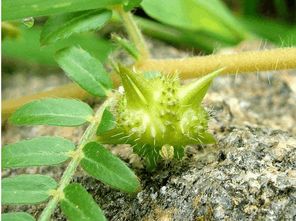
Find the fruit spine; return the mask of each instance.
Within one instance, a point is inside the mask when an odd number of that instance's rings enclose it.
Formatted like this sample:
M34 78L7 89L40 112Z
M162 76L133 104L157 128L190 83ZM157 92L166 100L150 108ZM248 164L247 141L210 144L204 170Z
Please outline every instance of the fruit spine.
M185 86L181 86L177 75L168 76L157 73L152 73L147 77L141 73L137 73L119 65L118 72L122 80L122 84L124 89L122 93L117 92L114 100L109 108L110 112L109 115L112 115L112 127L108 126L108 130L98 130L98 139L104 143L115 144L126 143L132 145L134 152L146 160L148 169L154 169L161 158L168 160L173 158L180 159L184 156L184 149L186 145L193 144L205 144L216 142L211 134L207 132L208 126L208 115L201 103L212 81L218 74L220 70L214 72L201 78L194 82Z

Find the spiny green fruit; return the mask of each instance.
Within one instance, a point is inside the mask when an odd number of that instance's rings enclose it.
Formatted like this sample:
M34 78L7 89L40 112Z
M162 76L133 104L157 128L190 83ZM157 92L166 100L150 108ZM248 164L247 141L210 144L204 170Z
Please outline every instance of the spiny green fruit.
M184 149L186 145L193 144L205 144L216 142L211 134L207 132L208 115L201 103L212 81L218 74L220 70L207 75L188 85L181 86L177 75L165 75L157 74L153 77L146 78L145 75L130 70L120 66L118 72L121 78L124 89L123 93L116 92L114 100L108 109L104 113L102 119L103 124L99 126L98 133L98 138L102 143L117 144L121 144L126 143L132 145L134 152L141 156L146 160L148 169L152 170L162 158L166 160L177 159L181 159L184 155Z

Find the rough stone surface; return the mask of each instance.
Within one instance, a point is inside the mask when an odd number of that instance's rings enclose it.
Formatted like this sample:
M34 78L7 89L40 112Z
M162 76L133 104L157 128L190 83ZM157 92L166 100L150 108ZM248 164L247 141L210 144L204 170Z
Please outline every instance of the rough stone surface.
M112 152L120 156L134 168L141 181L142 190L134 195L128 195L114 190L87 176L79 168L73 180L83 184L101 206L109 220L117 221L124 220L158 220L162 221L173 220L179 221L190 220L296 220L296 75L295 71L287 72L283 71L274 73L254 74L239 76L226 76L217 78L204 103L212 117L210 124L210 128L217 138L217 144L205 146L191 146L187 148L187 156L182 162L164 162L156 172L148 173L141 167L141 163L131 152L128 146L109 147ZM42 135L57 135L64 136L77 142L84 128L59 128L38 126L17 128L10 125L5 125L2 138L6 144L22 139ZM7 176L22 173L39 173L48 174L59 180L65 166L60 167L46 167L4 171L3 176ZM3 207L3 211L20 210L26 210L37 217L44 205L37 206ZM57 84L59 76L55 74L50 77L38 80L41 85ZM158 46L159 54L162 49L164 56L171 53L175 58L178 53L175 49ZM30 80L24 83L24 77L12 77L13 85L20 78L19 85L30 85ZM21 94L20 91L15 92L4 86L4 96L13 97L12 93ZM52 220L66 220L58 208ZM5 80L9 86L10 78Z
M161 169L152 174L148 174L144 171L138 171L144 189L135 196L128 196L97 184L92 178L78 177L75 179L83 183L96 198L106 212L107 217L111 220L229 220L296 220L296 178L295 169L296 155L295 151L296 145L296 140L292 138L285 132L255 127L227 127L219 139L219 143L211 150L200 150L193 153L183 162L172 165L163 165Z

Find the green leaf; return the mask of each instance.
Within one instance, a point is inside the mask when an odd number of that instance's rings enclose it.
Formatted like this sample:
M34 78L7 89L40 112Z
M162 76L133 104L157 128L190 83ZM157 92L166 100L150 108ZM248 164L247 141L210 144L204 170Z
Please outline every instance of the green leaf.
M35 220L30 214L23 212L12 212L10 213L5 213L1 215L1 220L4 221L35 221Z
M98 60L93 57L86 51L81 48L74 47L70 47L60 51L56 55L56 60L62 69L66 72L67 76L78 84L87 91L92 94L96 96L105 96L108 91L112 88L112 82L108 74L105 70L103 66Z
M131 193L136 192L140 189L140 184L138 179L134 173L127 167L127 165L118 158L113 155L101 145L95 142L91 142L86 145L83 150L84 156L80 163L82 167L87 173L96 178L104 183L109 185L114 188L118 189L122 191Z
M4 178L2 181L2 204L33 204L42 202L48 199L50 195L50 191L56 189L57 185L56 181L52 178L48 176L42 175L20 175L14 177Z
M14 144L10 144L2 148L2 168L16 168L32 166L53 165L61 163L65 161L69 158L69 151L75 150L75 145L70 141L63 138L57 137L40 137L29 140L24 140Z
M100 124L99 125L97 131L97 135L100 135L115 128L116 124L115 118L114 117L110 111L106 108L103 113Z
M112 11L108 10L88 10L90 11L76 12L67 14L63 14L58 16L54 16L50 17L43 28L40 38L40 41L42 45L53 43L61 39L67 38L73 34L78 33L99 29L104 26L105 23L110 19L112 15Z
M74 183L73 184L69 184L64 190L64 197L61 201L61 208L63 212L66 216L69 221L105 221L106 219L102 211L98 205L96 203L92 197L80 184Z
M17 125L41 125L64 126L76 126L81 125L85 123L90 120L93 114L93 110L85 103L77 100L71 99L66 99L58 98L60 99L51 98L46 99L37 100L24 105L20 108L11 116L10 121Z
M24 27L20 28L20 34L18 38L14 39L6 38L2 43L2 54L4 58L9 58L15 60L24 62L24 61L35 64L39 64L51 66L58 66L54 59L54 55L57 50L74 45L78 45L89 52L93 56L103 62L107 57L109 53L114 48L112 43L92 33L75 34L67 39L61 40L53 44L46 47L40 47L39 41L41 29L35 25L33 28L29 29Z
M156 0L143 0L142 4L141 4L145 12L150 16L157 20L170 25L181 28L195 31L200 30L209 31L218 35L224 38L233 39L238 41L244 39L248 34L241 24L233 17L231 13L227 8L221 1L217 0L186 0L188 1L180 0L164 0L160 1Z
M62 0L64 1L56 0L2 0L2 20L11 20L24 18L28 17L41 16L70 12L86 10L100 8L104 8L111 7L115 5L123 3L126 0L82 0L84 1L78 0Z

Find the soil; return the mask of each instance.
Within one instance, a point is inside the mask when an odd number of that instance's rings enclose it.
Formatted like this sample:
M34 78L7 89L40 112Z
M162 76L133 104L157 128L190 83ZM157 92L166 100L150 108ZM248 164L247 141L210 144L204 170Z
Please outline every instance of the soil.
M162 221L177 220L296 220L296 75L295 71L288 71L261 73L256 73L240 76L231 75L218 77L207 95L204 104L211 116L210 129L217 139L217 144L204 146L189 146L186 150L186 158L179 162L163 162L159 169L152 173L148 173L143 167L140 159L135 156L127 146L107 147L113 152L129 163L141 180L142 191L134 195L130 195L111 189L93 178L89 177L79 169L72 181L82 183L100 205L109 220L158 220ZM56 69L46 69L36 66L32 68L22 65L9 71L4 69L2 91L4 99L10 98L45 89L68 82L61 71ZM60 135L77 142L85 128L64 128L40 126L36 127L16 127L5 123L2 129L2 143L5 144L42 135ZM56 167L43 167L3 171L3 177L23 173L37 173L48 174L58 180L64 169L65 165ZM153 42L154 57L180 57L189 56L189 52L183 52L158 42ZM6 206L2 208L2 212L15 211L26 211L35 216L39 215L44 205L35 206ZM66 220L58 208L54 215L52 220ZM89 100L90 104L97 108L96 102ZM239 47L230 51L243 49Z

